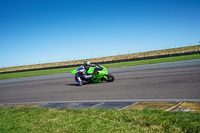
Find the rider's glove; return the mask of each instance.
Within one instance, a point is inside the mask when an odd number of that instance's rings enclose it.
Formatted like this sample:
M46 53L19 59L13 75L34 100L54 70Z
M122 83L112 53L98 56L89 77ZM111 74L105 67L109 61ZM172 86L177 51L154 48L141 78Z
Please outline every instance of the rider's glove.
M97 71L96 70L95 75L98 75L100 73Z
M99 73L95 67L94 71L94 75L98 75Z

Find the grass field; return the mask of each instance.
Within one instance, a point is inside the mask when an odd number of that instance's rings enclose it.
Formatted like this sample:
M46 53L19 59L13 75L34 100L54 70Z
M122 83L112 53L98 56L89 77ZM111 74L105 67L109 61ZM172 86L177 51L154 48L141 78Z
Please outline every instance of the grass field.
M139 65L150 64L161 63L168 62L181 61L185 60L200 59L200 54L195 54L193 55L180 56L174 57L170 57L154 59L144 60L137 61L133 61L117 63L104 64L105 67L108 68L122 67L127 66L132 66ZM23 77L38 76L42 75L46 75L62 73L68 73L72 70L78 68L76 67L72 67L70 68L53 69L47 70L30 71L24 72L20 72L12 73L0 74L0 79L7 79Z
M107 110L99 109L93 109L71 110L67 109L63 110L44 108L33 108L31 109L0 109L0 132L5 133L17 132L24 133L28 132L55 133L69 132L70 133L94 133L123 132L136 133L140 132L157 133L165 132L176 133L196 133L200 132L200 113L182 112L168 112L160 110L152 110L148 109L140 110L123 110L111 109Z

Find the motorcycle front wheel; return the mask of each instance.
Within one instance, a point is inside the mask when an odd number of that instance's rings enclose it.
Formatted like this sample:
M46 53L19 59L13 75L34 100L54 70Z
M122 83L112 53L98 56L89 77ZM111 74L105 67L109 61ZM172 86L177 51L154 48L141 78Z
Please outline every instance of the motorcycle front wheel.
M106 81L109 82L113 82L114 80L114 76L110 73L109 72L107 76L106 74L107 78Z

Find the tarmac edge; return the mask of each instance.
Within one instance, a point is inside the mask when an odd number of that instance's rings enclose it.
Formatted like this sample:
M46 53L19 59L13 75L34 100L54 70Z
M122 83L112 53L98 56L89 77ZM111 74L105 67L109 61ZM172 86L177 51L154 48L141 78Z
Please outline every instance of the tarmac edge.
M26 108L47 108L66 109L80 109L93 108L112 109L116 108L121 110L128 109L145 109L145 108L162 110L169 111L174 111L193 112L200 112L200 102L194 101L183 101L179 102L175 101L115 101L111 101L105 102L107 101L85 102L69 102L65 101L67 102L48 102L40 103L42 102L34 103L18 103L4 104L0 104L0 108L4 109L5 108L11 108L15 109Z

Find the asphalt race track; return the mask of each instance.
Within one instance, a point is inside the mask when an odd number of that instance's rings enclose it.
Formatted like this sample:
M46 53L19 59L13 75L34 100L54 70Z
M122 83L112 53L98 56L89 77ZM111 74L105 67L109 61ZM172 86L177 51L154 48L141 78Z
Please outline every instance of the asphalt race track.
M4 80L0 80L0 104L11 103L47 102L74 101L86 101L90 102L105 101L152 101L167 100L171 101L175 100L200 101L200 60L191 60L189 61L183 61L168 63L163 63L148 65L137 66L117 68L109 69L115 77L115 81L111 83L104 82L102 83L90 84L82 86L77 86L77 84L74 80L74 75L67 73L63 74L59 74L44 76L40 76L25 78L21 78Z

